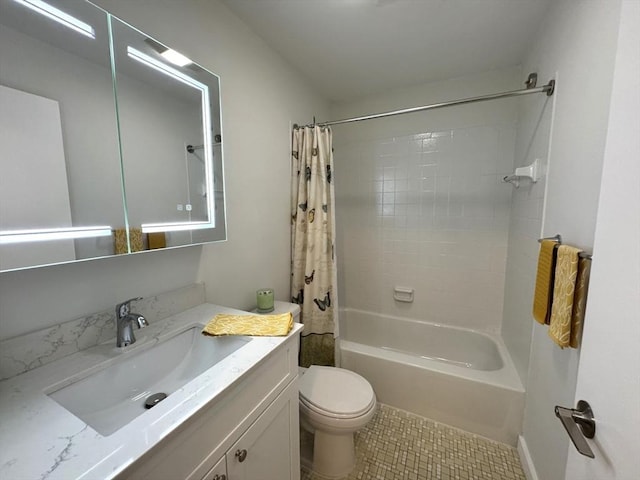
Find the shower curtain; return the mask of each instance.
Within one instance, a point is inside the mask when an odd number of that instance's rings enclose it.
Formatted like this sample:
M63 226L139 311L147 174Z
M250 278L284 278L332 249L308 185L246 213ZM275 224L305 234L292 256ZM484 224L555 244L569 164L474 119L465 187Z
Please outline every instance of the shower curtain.
M337 299L335 253L334 255L335 233L332 139L331 128L315 126L294 129L292 143L291 209L292 218L291 238L292 258L292 271L291 292L292 302L299 304L301 308L301 320L304 325L302 335L299 361L301 366L318 365L335 365L334 348L335 315Z

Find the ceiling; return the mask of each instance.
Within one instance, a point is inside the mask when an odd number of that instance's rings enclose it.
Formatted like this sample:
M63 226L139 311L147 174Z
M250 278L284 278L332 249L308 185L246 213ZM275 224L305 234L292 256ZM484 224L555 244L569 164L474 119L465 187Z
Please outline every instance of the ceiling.
M516 65L521 62L551 0L222 0L226 5L282 56L304 74L319 92L332 101L345 101L390 89Z

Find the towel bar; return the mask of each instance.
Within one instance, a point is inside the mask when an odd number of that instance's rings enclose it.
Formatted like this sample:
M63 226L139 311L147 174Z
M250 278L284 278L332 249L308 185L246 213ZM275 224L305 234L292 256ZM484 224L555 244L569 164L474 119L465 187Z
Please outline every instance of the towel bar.
M546 237L538 239L538 243L542 243L543 240L555 240L559 243L562 243L562 238L560 234L556 234L555 236L550 237Z
M561 244L562 242L562 236L559 234L557 234L551 237L546 237L538 239L539 244L540 242L541 244L543 240L553 240L557 241L557 243ZM590 254L585 252L581 252L577 255L581 258L592 260L592 254Z

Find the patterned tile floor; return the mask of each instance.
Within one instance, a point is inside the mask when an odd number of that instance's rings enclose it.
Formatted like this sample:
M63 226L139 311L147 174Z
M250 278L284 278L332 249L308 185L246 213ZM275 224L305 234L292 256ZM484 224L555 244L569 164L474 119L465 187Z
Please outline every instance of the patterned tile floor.
M357 464L355 469L345 480L520 480L525 480L516 449L509 446L480 437L394 408L380 403L377 413L367 427L356 434L356 448ZM309 473L303 469L301 473L301 480L322 480L323 477ZM303 444L313 440L303 436Z

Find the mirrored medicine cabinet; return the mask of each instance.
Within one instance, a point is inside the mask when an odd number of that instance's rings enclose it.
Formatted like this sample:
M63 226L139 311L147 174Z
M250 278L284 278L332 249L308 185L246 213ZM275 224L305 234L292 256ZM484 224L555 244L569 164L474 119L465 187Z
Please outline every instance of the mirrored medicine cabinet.
M85 0L0 0L0 271L4 271L223 240L226 234L219 77L201 66Z

